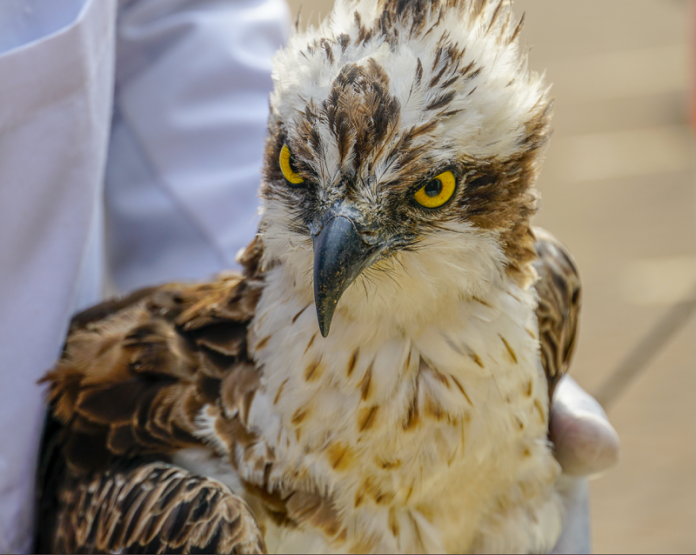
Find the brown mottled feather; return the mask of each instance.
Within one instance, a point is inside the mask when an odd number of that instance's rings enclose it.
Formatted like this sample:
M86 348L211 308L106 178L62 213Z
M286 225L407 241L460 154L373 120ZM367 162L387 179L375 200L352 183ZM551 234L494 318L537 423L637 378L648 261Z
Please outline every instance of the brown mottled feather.
M194 434L194 420L204 405L217 397L223 379L236 364L249 368L246 350L246 329L252 317L261 287L254 279L231 275L209 283L190 285L170 284L154 290L145 296L135 295L136 301L99 321L73 326L60 361L44 380L50 382L50 397L55 415L65 426L62 432L66 459L74 469L91 469L108 464L113 457L172 452L201 444Z
M204 477L194 476L179 468L161 461L150 461L138 459L122 459L107 470L94 472L85 476L72 474L64 483L58 495L59 509L55 515L53 534L46 534L47 542L37 547L43 552L68 553L264 553L265 547L262 534L245 502L220 483Z
M225 405L225 413L235 415L224 419L230 451L253 444L254 436L246 427L248 409L259 382L257 370L247 356L247 331L263 285L256 277L260 256L260 246L254 241L243 257L247 275L228 274L204 284L171 284L134 293L123 299L105 302L74 317L61 360L43 381L50 383L49 396L53 415L45 436L39 484L38 547L53 552L119 551L124 552L259 552L265 548L255 520L241 500L218 483L191 475L160 462L153 462L183 448L203 445L195 434L195 419L203 407ZM142 464L143 457L150 457L150 463Z
M581 286L577 268L567 248L548 232L540 228L533 228L537 240L534 246L538 259L533 263L539 278L535 285L539 298L539 302L536 312L538 320L541 359L547 377L549 396L551 401L556 385L568 369L574 352L578 330L579 315L581 303Z

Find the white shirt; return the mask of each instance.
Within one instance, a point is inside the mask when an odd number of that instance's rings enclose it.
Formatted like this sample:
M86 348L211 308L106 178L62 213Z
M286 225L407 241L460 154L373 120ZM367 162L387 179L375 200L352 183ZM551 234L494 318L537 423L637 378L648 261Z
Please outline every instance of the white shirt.
M235 253L252 238L256 225L253 219L267 116L271 55L286 39L289 12L283 0L4 0L0 5L0 351L5 367L0 368L0 552L30 551L35 464L44 412L42 390L35 383L58 357L72 312L99 300L103 292L105 258L113 276L113 286L121 290L165 280L201 278L232 265Z

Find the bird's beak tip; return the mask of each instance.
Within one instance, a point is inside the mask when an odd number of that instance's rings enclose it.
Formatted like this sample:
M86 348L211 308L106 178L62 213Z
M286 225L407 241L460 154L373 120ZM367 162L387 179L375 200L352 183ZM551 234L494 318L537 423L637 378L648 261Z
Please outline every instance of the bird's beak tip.
M330 307L324 306L321 302L316 304L318 325L322 337L326 338L329 334L334 311Z

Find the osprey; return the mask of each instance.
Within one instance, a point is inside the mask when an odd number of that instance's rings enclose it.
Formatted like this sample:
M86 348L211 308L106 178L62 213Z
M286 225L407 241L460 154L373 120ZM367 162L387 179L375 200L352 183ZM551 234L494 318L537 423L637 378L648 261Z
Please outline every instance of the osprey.
M483 0L339 0L330 18L318 28L296 34L276 57L261 196L262 219L256 240L240 255L244 275L228 274L203 284L168 284L88 309L74 318L61 360L44 379L50 384L51 410L40 467L39 548L54 552L538 552L552 549L562 529L561 501L553 485L560 471L548 440L549 398L573 354L580 292L576 269L566 250L546 232L531 228L540 158L549 133L551 103L543 79L528 70L509 3Z

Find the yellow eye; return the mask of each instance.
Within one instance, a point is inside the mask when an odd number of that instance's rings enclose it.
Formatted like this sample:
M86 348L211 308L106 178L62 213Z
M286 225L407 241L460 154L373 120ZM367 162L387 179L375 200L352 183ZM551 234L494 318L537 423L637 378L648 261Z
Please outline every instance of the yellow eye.
M437 208L445 204L452 196L455 190L456 184L456 180L452 171L446 171L434 178L415 193L415 200L421 205L428 208Z
M304 179L291 168L291 154L288 146L284 144L280 153L279 160L280 167L284 176L290 184L297 185L303 183Z

